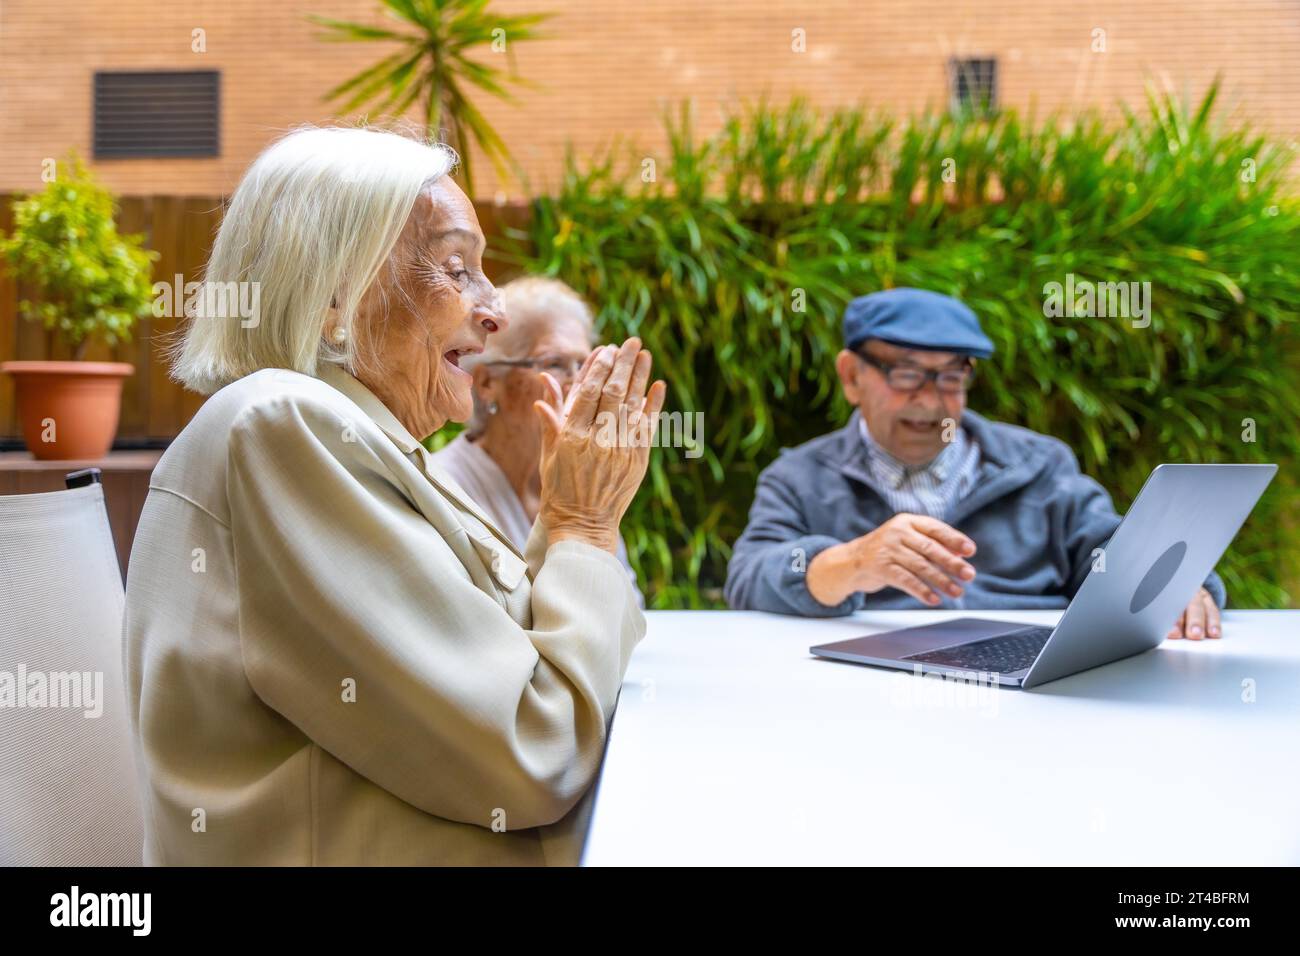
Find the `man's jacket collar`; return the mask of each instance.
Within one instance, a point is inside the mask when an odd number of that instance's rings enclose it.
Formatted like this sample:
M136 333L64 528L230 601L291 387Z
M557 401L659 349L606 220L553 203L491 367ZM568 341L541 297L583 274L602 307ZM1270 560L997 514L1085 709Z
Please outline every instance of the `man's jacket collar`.
M1029 484L1048 462L1034 452L1029 444L1013 441L1014 430L1005 428L968 409L963 414L961 425L979 446L981 458L979 484L970 494L955 505L947 523L956 522L993 500ZM860 412L855 409L847 425L835 434L834 440L819 449L818 458L825 464L874 491L874 482L867 468L859 423Z

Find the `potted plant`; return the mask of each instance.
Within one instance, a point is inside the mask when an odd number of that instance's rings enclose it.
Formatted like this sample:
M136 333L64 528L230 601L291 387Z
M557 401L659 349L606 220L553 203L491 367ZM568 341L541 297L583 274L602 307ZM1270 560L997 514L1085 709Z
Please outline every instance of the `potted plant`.
M66 171L42 191L15 201L12 234L0 240L0 258L8 261L14 275L38 301L22 300L18 306L27 319L42 322L49 334L72 350L72 361L11 361L0 364L0 370L14 377L21 429L28 449L39 459L97 459L107 454L117 430L123 381L135 370L130 363L81 361L88 347L97 340L112 345L127 341L137 319L152 312L151 264L157 253L141 248L142 237L119 235L114 223L115 204L112 194L93 179L74 155L62 165Z

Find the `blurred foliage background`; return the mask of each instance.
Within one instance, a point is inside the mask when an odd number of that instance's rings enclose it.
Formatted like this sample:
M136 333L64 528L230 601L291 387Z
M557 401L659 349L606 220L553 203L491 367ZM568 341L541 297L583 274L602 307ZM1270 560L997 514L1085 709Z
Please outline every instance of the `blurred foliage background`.
M705 455L689 460L681 449L657 448L648 480L622 525L632 559L653 608L718 606L730 548L746 521L758 473L780 450L841 426L849 413L832 368L846 301L881 288L910 285L955 295L974 308L997 347L969 396L972 409L1064 439L1124 512L1153 467L1162 462L1276 462L1282 469L1220 566L1234 607L1290 607L1297 585L1295 465L1300 454L1300 391L1296 389L1300 211L1286 177L1295 149L1218 120L1213 87L1198 104L1152 93L1145 109L1108 120L1096 112L1049 118L946 113L899 119L855 109L820 114L804 102L749 105L730 116L716 135L696 137L688 105L665 116L670 151L655 158L625 143L590 161L570 157L561 188L534 202L529 228L514 232L508 257L521 271L559 276L595 306L603 339L641 335L669 386L669 409L704 413ZM1147 329L1122 318L1044 318L1044 286L1068 275L1096 282L1151 282L1152 317ZM1243 440L1248 418L1255 423L1255 441Z

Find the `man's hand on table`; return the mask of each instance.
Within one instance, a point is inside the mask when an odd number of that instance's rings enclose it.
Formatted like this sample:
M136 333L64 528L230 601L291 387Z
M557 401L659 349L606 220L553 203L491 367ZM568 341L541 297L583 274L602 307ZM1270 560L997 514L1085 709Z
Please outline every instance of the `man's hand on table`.
M1206 637L1213 639L1220 638L1222 633L1220 611L1209 592L1202 586L1188 604L1183 613L1166 635L1167 639L1181 639L1200 640Z
M892 586L931 606L939 604L938 590L954 598L963 594L962 584L975 578L976 571L964 558L975 554L975 544L970 538L941 521L926 516L900 513L865 535L827 549L816 556L807 568L807 586L814 599L827 606L836 606L855 592L872 593Z
M956 598L964 592L961 585L975 578L975 569L962 558L975 554L975 544L970 538L935 518L899 513L872 532L823 551L814 558L807 571L807 584L810 594L821 603L833 607L855 592L873 593L891 585L931 606L939 604L938 590ZM1202 586L1166 635L1167 639L1216 639L1222 636L1220 611L1209 592Z

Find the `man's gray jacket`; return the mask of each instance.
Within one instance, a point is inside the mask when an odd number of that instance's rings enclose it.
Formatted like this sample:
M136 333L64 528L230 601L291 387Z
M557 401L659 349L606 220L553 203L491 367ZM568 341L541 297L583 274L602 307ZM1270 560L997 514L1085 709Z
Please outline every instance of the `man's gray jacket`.
M974 487L943 520L976 541L977 553L969 560L978 573L959 599L941 594L943 608L996 609L1064 608L1090 571L1096 550L1107 542L1120 522L1106 489L1080 471L1075 455L1063 441L1016 426L991 421L966 410L961 424L981 448L980 472ZM748 525L733 549L724 592L729 607L810 616L841 616L860 609L920 609L928 606L892 586L870 595L856 592L838 606L825 606L812 597L806 586L806 568L821 550L873 531L895 514L870 482L857 411L845 428L784 451L760 476ZM1226 589L1213 572L1204 584L1222 608Z

